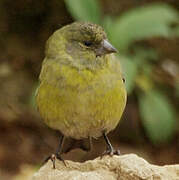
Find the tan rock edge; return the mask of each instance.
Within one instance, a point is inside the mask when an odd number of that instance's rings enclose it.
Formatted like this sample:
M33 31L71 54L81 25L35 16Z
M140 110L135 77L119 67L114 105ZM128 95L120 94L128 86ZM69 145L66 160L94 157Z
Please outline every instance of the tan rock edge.
M81 163L69 161L65 161L67 166L65 167L63 163L58 160L56 162L56 169L52 169L52 163L50 160L42 167L40 169L32 178L32 180L179 180L179 165L171 165L159 166L150 164L145 160L141 158L134 154L129 154L127 155L116 156L110 157L111 156L106 156L101 159L99 158Z

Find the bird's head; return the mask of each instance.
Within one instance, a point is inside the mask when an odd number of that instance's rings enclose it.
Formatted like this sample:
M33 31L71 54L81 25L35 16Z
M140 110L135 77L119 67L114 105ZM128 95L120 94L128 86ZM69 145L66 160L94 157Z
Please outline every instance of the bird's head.
M117 51L107 40L106 34L101 26L95 24L89 23L84 23L76 22L78 23L74 23L66 27L66 33L65 31L66 39L68 39L68 43L73 45L76 46L79 51L86 51L93 52L97 55L95 56L101 56L106 54L113 53Z
M63 55L64 53L69 55L74 58L75 61L79 60L81 64L82 63L89 62L101 57L105 56L107 54L114 53L118 51L108 42L106 34L101 26L94 24L90 23L76 22L69 25L65 26L59 30L58 30L52 35L47 44L46 54L51 54L51 56L54 56L54 54Z

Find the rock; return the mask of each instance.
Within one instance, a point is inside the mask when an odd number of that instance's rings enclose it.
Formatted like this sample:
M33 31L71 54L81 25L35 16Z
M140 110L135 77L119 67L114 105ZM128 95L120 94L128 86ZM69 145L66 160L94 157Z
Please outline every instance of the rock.
M81 163L69 161L65 161L66 166L58 160L56 162L56 169L53 169L51 159L42 167L40 169L32 178L32 180L179 180L179 165L171 165L159 166L150 164L145 160L141 158L134 154L129 154L127 155L116 156L110 157L111 156L106 156L101 159L99 158Z

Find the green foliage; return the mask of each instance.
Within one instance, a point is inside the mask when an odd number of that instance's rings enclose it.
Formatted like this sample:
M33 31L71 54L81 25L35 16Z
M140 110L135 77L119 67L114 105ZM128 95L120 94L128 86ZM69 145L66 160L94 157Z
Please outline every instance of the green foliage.
M155 4L157 5L152 5L145 7L140 7L125 13L121 16L117 18L112 29L112 36L111 38L114 43L116 47L122 50L126 50L133 41L144 39L146 38L159 36L168 37L173 35L173 30L170 25L173 23L178 21L179 17L177 12L169 6L162 4Z
M148 60L156 60L158 56L157 55L156 51L155 51L152 49L136 48L135 50L135 54L131 56L132 55L127 55L123 56L119 55L119 58L121 63L124 70L124 76L126 80L126 86L128 94L130 94L133 90L136 84L136 79L139 80L138 75L139 69L141 72L142 70L145 75L146 76L150 76L151 71L151 67Z
M65 0L66 5L68 9L74 18L80 21L87 21L95 23L100 24L100 20L101 14L100 7L97 0Z
M37 109L36 98L36 94L38 90L39 84L40 83L34 83L32 90L32 94L29 101L31 107Z
M174 132L174 126L176 121L172 105L168 101L167 97L158 90L155 90L155 82L152 77L152 71L154 67L152 63L156 62L159 58L156 50L138 46L133 47L133 54L131 55L130 51L132 46L135 41L141 40L153 37L159 37L170 38L175 36L179 36L179 27L178 25L179 15L177 11L168 5L164 4L154 4L147 6L136 8L126 12L122 15L118 17L104 16L101 19L101 11L97 0L65 0L66 4L72 16L77 20L88 21L102 25L107 33L109 39L119 51L119 58L124 70L124 76L126 80L126 87L129 95L131 93L136 89L141 91L137 93L139 100L139 109L143 125L149 138L154 144L162 142L167 142L172 136ZM178 86L176 86L176 92L178 92ZM176 24L175 28L170 25Z
M148 91L144 94L139 94L139 107L141 116L143 121L142 122L146 130L146 132L151 141L155 144L167 142L171 139L175 128L174 114L173 109L166 96L159 91L153 90L149 90L151 91Z
M126 56L119 56L119 58L123 68L124 68L124 76L126 80L125 84L126 86L127 92L130 93L131 93L135 85L135 79L137 75L138 70L138 66L137 63L130 58Z

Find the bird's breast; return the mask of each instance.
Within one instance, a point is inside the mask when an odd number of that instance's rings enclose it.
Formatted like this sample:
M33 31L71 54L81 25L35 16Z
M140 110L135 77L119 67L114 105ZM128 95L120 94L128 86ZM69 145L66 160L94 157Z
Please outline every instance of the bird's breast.
M41 83L38 91L37 98L37 102L39 110L46 123L51 127L60 131L67 136L71 136L77 139L90 136L95 137L100 136L103 130L107 131L107 132L115 128L120 119L126 103L126 93L121 76L120 71L113 71L108 68L104 68L94 72L86 69L84 70L78 70L69 66L64 65L60 67L56 67L54 64L49 66L43 67L41 79Z

